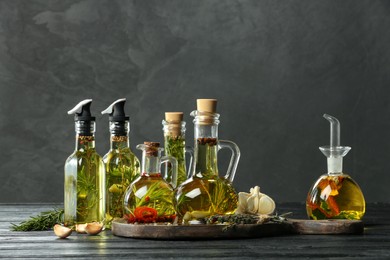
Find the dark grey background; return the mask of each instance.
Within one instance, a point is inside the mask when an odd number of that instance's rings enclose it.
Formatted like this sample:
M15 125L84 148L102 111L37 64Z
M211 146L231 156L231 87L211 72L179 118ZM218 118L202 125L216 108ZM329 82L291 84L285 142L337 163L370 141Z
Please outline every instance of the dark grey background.
M193 126L189 113L196 108L196 98L215 98L219 99L218 110L221 115L220 138L235 141L241 149L242 155L234 184L237 190L244 191L257 184L278 202L304 201L311 185L326 169L326 159L317 148L329 143L329 124L321 115L328 112L341 120L341 144L353 147L345 159L344 169L360 184L368 202L390 202L390 110L389 106L390 64L390 1L314 1L310 0L284 1L223 1L217 0L177 1L66 1L62 0L22 1L0 0L0 178L0 202L61 202L63 198L63 163L74 148L74 119L65 113L83 99L93 98L92 110L97 117L97 150L102 156L109 148L108 119L99 113L118 98L127 97L126 109L131 118L131 148L145 140L162 141L161 121L165 111L183 111L188 124L187 139L192 146ZM228 152L221 152L221 173L225 169Z

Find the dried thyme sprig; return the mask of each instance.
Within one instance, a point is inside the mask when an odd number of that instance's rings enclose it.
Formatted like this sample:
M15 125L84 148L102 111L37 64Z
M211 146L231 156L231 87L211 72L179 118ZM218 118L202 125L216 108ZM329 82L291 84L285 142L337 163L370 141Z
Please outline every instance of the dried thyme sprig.
M43 231L52 229L55 224L62 223L63 219L64 209L52 209L54 210L43 212L42 212L38 215L27 220L22 222L18 225L11 223L11 230L14 231Z
M273 222L274 223L286 221L286 216L291 214L291 212L287 213L285 213L281 215L276 214L271 216L265 215L256 215L244 214L222 215L215 215L204 218L203 221L207 224L222 224L222 223L231 225L242 224L261 224L269 222Z

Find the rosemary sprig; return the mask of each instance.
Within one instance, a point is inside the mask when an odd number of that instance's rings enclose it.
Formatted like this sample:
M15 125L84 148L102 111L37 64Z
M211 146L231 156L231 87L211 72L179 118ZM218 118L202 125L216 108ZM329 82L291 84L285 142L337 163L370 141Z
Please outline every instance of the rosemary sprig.
M18 225L11 223L11 230L14 231L43 231L52 229L55 224L62 223L63 219L64 209L54 209L50 211L42 212L34 217L35 216L29 217L31 218L27 220L22 222Z
M181 184L183 182L187 179L185 160L184 153L185 155L185 139L181 136L174 136L166 135L164 144L165 144L165 151L167 155L175 157L177 161L178 166L177 179L177 185ZM172 173L172 169L168 163L168 175L166 180L171 183Z

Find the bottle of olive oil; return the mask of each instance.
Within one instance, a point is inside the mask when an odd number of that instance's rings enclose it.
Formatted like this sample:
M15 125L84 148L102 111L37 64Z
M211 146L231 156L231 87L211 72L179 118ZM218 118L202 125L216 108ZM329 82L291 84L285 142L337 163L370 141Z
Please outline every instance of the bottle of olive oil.
M160 143L156 142L144 142L144 144L139 144L136 148L142 151L142 173L127 189L124 196L124 209L125 217L129 223L144 223L167 222L172 222L176 219L176 214L172 200L173 200L173 191L176 186L177 180L177 161L174 157L168 156L161 156L161 152L165 149L160 148ZM170 162L172 169L171 181L169 182L164 179L161 174L161 164Z
M177 186L184 182L187 178L186 162L185 153L189 152L191 157L190 162L190 166L192 161L192 148L185 146L185 133L186 129L185 127L186 123L183 119L183 112L165 112L165 120L162 121L163 126L165 155L174 157L177 161L178 165L178 169ZM166 180L171 182L172 169L171 165L167 164L166 170L167 176Z
M127 188L140 174L140 163L138 158L134 154L130 148L129 133L130 130L129 117L125 115L124 106L127 99L119 99L113 103L105 110L100 113L109 115L109 129L111 134L110 143L110 149L107 154L102 158L105 166L106 176L106 228L111 228L111 221L116 217L123 217L123 200L124 194Z
M349 151L352 147L344 146L340 146L340 122L334 117L324 113L324 118L330 122L330 146L324 146L320 147L321 152L327 157L328 173L320 176L309 191L306 201L306 207L307 213L310 219L351 219L358 220L362 218L365 212L365 200L361 190L357 183L348 175L342 172L342 164L343 158Z
M81 233L85 232L84 228L87 223L97 222L103 225L105 214L105 177L103 161L100 155L96 152L95 145L95 117L92 116L90 111L91 99L87 99L82 101L67 113L74 114L76 137L75 151L69 156L65 163L64 212L64 222L66 226L71 226Z
M197 109L190 114L194 117L194 161L191 177L181 184L175 191L175 207L178 214L185 222L216 214L233 214L237 206L237 194L232 184L234 178L240 155L239 147L234 142L218 139L218 134L219 114L216 113L217 100L213 99L197 99ZM230 164L226 174L221 177L218 170L217 155L218 151L223 148L228 148L232 153Z

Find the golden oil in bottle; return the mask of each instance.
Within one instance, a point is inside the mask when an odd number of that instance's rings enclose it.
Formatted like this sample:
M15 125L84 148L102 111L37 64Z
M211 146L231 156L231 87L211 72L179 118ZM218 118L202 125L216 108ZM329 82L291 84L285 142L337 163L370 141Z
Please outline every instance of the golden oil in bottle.
M160 173L150 173L148 174L144 174L135 181L129 188L125 197L125 211L124 213L131 217L136 212L137 208L145 208L153 209L157 211L157 215L153 222L173 222L176 216L176 212L173 205L172 201L173 195L173 190L172 186L165 181L162 177ZM137 220L138 222L141 220Z
M114 218L123 216L123 200L124 194L128 186L139 176L140 168L140 164L137 157L132 153L129 147L120 148L111 150L103 159L105 164L106 172L106 186L107 190L106 201L106 217L108 223Z
M142 175L135 180L127 189L124 196L124 216L129 223L144 223L167 222L173 222L176 217L176 212L173 203L173 199L174 187L176 187L177 179L177 161L175 158L168 156L161 156L161 152L165 149L160 148L160 143L156 142L144 142L144 144L137 145L137 149L142 150ZM169 183L161 176L161 164L170 162L172 169L171 182Z
M103 161L105 165L106 175L106 227L111 229L111 223L114 218L119 218L123 216L123 200L124 194L128 186L139 176L140 170L140 164L138 159L131 150L129 138L130 127L129 116L126 116L124 108L126 100L125 98L114 101L107 109L101 112L109 115L109 128L111 136L110 141L110 151L104 156Z
M312 219L351 219L358 220L362 218L365 212L365 202L363 194L359 186L349 175L343 174L327 174L320 177L308 194L306 202L307 215Z
M185 214L190 215L194 219L216 214L232 214L236 208L238 200L237 195L231 183L227 180L218 176L217 163L217 138L198 138L197 142L195 158L196 162L195 169L196 174L179 186L177 190L175 199L176 203L176 209L179 215L183 217Z
M89 135L87 140L84 137L81 145L85 147L78 150L71 155L67 160L65 164L65 171L64 218L64 222L66 226L71 226L77 224L82 224L94 222L103 222L105 216L104 203L104 168L102 159L96 152L95 148L88 144L95 141ZM83 137L80 135L79 139Z

